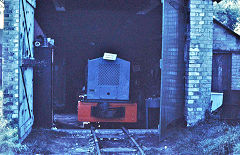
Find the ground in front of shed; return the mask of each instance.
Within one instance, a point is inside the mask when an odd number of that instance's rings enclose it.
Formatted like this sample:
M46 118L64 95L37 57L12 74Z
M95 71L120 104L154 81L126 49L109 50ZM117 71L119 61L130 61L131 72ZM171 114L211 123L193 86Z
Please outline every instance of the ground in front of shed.
M94 150L94 143L91 139L91 135L90 130L81 129L79 130L54 130L38 129L34 129L32 132L24 142L23 144L27 146L27 149L22 151L21 153L29 153L52 154L60 154L64 153L77 154L91 154L95 153ZM130 132L134 138L139 144L145 152L147 154L154 154L165 153L170 154L174 153L170 147L166 148L164 143L159 143L159 136L157 130L131 130ZM119 143L109 143L105 145L110 148L114 148L118 147ZM126 143L126 140L121 142Z
M203 154L240 154L240 121L225 120L223 121L216 119L211 118L192 127L184 128L186 127L180 127L169 129L168 134L159 142L159 135L157 130L153 129L146 130L142 129L129 129L130 133L133 137L139 144L146 154L193 154L199 154L200 152ZM92 137L91 133L89 129L71 129L73 130L65 129L47 130L45 129L34 129L32 132L23 143L23 145L27 145L27 149L17 153L37 153L48 154L52 153L57 154L61 153L80 154L94 154L94 142L91 137ZM116 148L119 142L113 142L113 143L106 141L104 145L107 147ZM101 129L113 135L114 130L120 130L118 129Z

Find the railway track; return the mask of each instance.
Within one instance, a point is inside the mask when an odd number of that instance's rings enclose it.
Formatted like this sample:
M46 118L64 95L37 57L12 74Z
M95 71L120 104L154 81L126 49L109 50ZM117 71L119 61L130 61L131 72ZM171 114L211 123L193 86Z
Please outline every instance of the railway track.
M95 128L93 127L91 127L91 132L92 138L94 142L94 153L95 151L98 155L107 154L136 154L145 155L144 151L143 150L139 144L136 141L126 128L122 127L120 131L121 132L107 133L101 133L101 131L99 130L95 130Z

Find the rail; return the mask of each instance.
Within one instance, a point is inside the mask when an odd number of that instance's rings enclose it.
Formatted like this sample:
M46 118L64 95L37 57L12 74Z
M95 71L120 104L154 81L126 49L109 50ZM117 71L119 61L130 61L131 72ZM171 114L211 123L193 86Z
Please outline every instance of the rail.
M115 136L113 136L109 134L101 135L99 138L97 135L94 127L91 127L91 130L92 136L94 140L95 148L95 152L96 150L97 155L101 155L103 153L101 152L106 152L106 149L108 149L111 151L109 152L114 152L114 150L113 148L100 148L101 140L100 141L101 137L100 139L101 136L110 140L110 139L114 137ZM146 155L145 154L142 148L141 147L133 137L134 136L130 135L128 130L124 127L121 128L123 135L124 133L124 140L128 140L130 142L127 142L135 145L133 146L134 145L130 145L134 147L135 148L131 150L136 150L133 152L138 152L142 155ZM118 147L118 150L115 150L116 151L115 153L119 151L119 148L124 150L125 149L127 148L122 147ZM101 146L103 146L102 144Z

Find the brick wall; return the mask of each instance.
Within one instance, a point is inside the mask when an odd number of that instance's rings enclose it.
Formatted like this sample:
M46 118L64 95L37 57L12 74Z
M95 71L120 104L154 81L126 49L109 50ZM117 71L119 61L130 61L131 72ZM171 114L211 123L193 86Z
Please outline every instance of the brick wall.
M232 82L231 86L232 90L240 90L240 36L216 20L214 20L214 26L213 45L213 49L215 53L223 52L232 53Z
M240 51L240 36L239 36L231 30L224 26L222 24L215 20L214 23L214 29L213 46L213 50L216 51L230 51L228 52Z
M9 122L9 125L15 128L17 128L18 120L18 74L19 70L18 69L19 63L18 59L19 37L19 0L5 0L5 9L4 14L5 18L4 20L5 26L3 31L2 64L2 75L3 105L3 113L5 117Z
M233 90L240 90L240 53L233 53L232 56L232 87L231 85L232 89Z
M2 37L3 33L3 31L4 30L0 29L0 121L3 121L3 100L2 102L3 97L2 84L2 43L3 35ZM2 11L1 13L3 13Z
M212 59L213 37L213 9L212 0L190 0L189 2L190 14L189 33L187 54L188 56L186 68L185 96L185 114L188 126L196 124L199 120L204 119L205 111L210 108L211 83L212 67Z

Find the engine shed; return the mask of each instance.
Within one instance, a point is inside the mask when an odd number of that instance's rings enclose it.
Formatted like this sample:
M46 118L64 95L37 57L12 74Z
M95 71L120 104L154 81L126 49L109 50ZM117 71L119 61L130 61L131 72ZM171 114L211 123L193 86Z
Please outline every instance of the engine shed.
M118 0L114 1L106 0L78 0L52 0L46 1L24 0L5 0L0 11L4 12L4 27L1 31L1 61L2 83L1 87L2 111L1 116L7 119L10 127L18 129L20 141L24 140L31 130L33 125L49 128L53 126L55 119L55 114L77 114L77 107L78 97L84 86L86 79L86 68L88 60L102 57L104 52L116 53L120 58L131 62L130 95L138 104L138 119L140 123L134 124L132 128L145 128L146 114L146 100L150 103L159 102L159 110L149 112L150 123L156 120L159 131L163 135L169 125L180 124L190 126L195 124L200 120L204 119L206 111L210 109L211 97L213 42L213 0L161 0L142 0L134 1ZM41 45L37 44L40 39Z

